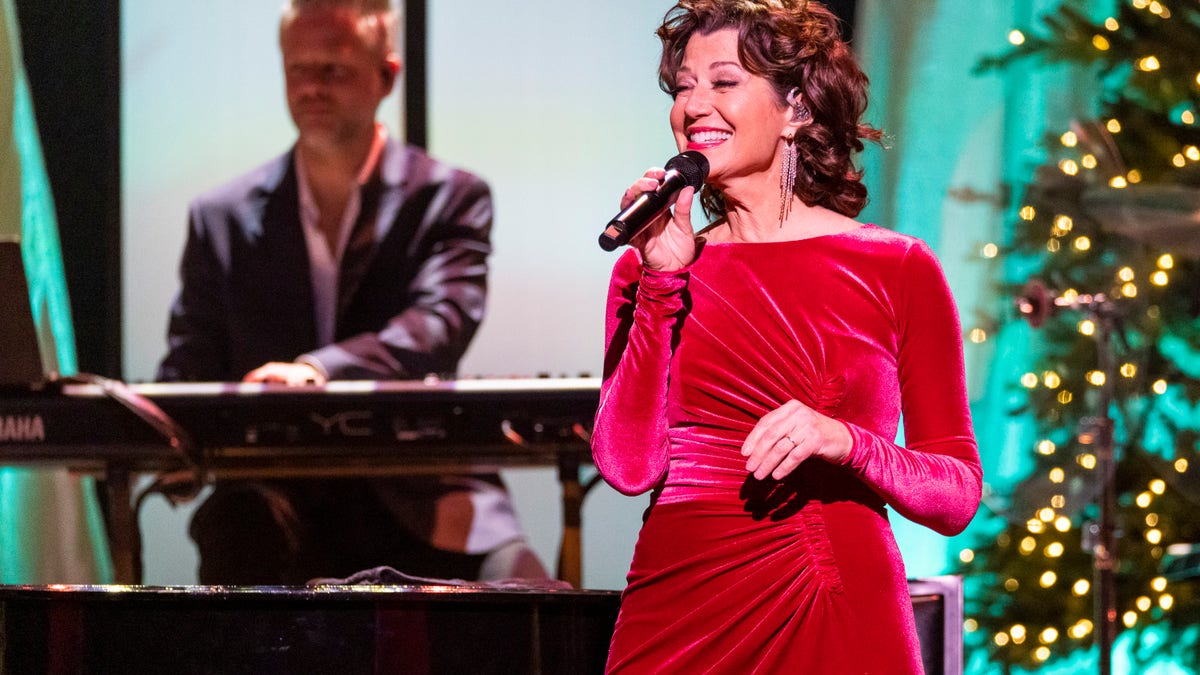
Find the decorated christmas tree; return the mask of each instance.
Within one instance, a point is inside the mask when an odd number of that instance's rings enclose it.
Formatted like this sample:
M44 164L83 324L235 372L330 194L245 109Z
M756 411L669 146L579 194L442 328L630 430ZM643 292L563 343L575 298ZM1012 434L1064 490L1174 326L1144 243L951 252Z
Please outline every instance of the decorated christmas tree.
M1112 581L1117 641L1139 673L1152 661L1166 659L1194 671L1200 667L1200 126L1200 1L1156 2L1122 0L1111 16L1098 18L1081 0L1064 0L1040 25L1010 33L1011 50L979 64L980 71L1005 68L1022 59L1069 63L1095 74L1100 106L1045 140L1053 158L1020 189L1008 241L989 246L983 255L1000 259L1002 294L1012 300L991 333L1014 321L1031 323L1034 353L1022 378L1012 383L1015 417L1027 417L1036 428L1036 441L1028 448L1034 469L1011 493L990 495L981 514L976 545L961 552L958 572L967 577L967 648L1006 672L1018 668L1031 670L1106 644L1098 638L1097 579ZM1094 569L1106 523L1111 525L1113 567L1107 577ZM1106 485L1111 496L1111 514L1102 514Z

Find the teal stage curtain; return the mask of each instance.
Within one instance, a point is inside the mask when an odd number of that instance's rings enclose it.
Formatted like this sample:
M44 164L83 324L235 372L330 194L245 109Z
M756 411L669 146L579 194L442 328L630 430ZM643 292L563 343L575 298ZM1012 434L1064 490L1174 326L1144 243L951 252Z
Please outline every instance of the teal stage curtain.
M4 0L0 10L0 38L6 42L0 56L0 236L20 236L33 309L48 367L66 375L77 372L73 334L54 209L22 62L18 28L11 0ZM99 510L94 498L92 479L71 475L62 470L0 468L0 582L8 584L95 583L111 581L112 571Z

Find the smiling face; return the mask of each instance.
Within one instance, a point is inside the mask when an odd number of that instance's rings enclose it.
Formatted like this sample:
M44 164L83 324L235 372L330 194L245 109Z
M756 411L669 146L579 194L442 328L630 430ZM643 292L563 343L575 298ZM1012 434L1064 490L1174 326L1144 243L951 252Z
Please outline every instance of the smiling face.
M778 178L778 163L784 135L794 133L795 125L789 107L780 101L769 81L748 71L741 65L738 53L738 32L733 29L724 29L706 34L696 33L687 43L681 65L675 76L674 101L669 117L679 150L700 150L710 162L709 183L724 191L746 179Z
M373 136L376 110L393 85L400 64L386 47L379 44L373 21L379 20L378 16L363 17L350 8L314 7L301 10L283 24L280 36L288 106L302 143L331 149Z

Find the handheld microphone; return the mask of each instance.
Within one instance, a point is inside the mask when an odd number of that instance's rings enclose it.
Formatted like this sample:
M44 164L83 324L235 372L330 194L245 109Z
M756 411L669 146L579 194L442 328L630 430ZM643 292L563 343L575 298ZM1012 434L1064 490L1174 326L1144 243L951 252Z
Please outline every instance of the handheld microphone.
M599 246L607 252L625 244L650 222L665 211L674 202L681 189L690 186L698 190L709 173L709 163L703 154L697 151L686 151L669 160L665 167L666 173L656 190L644 192L610 221L599 238Z

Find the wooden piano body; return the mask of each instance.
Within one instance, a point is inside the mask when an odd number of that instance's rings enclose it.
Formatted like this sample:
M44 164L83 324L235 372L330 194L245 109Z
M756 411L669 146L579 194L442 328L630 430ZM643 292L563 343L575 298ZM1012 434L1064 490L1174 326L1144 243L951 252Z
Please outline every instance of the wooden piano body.
M619 604L619 592L504 588L469 586L306 587L0 587L0 673L243 673L259 675L311 673L422 675L510 675L514 674L579 675L602 673Z

